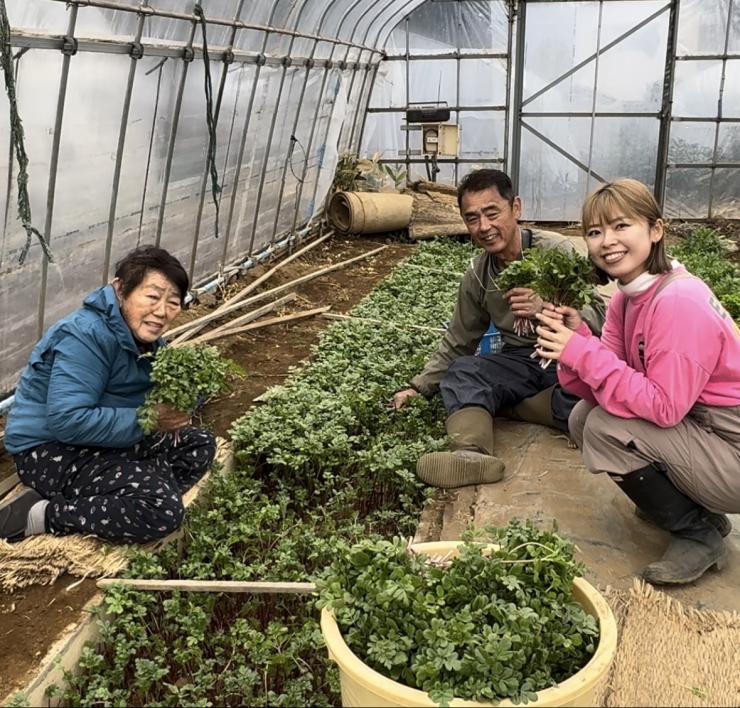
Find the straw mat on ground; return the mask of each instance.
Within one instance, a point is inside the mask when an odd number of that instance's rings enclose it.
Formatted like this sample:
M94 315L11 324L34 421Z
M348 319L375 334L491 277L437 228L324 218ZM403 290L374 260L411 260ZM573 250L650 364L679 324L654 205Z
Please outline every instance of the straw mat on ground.
M45 534L32 537L17 543L10 543L0 539L0 591L10 592L34 585L50 585L65 573L81 578L92 577L113 576L126 567L130 553L142 549L141 545L112 545L94 537L77 534L66 536L56 536ZM189 506L198 496L211 473L207 473L183 498L184 506ZM144 548L155 549L175 539L182 532L176 531L164 539L148 544ZM220 439L217 460L223 461L229 449ZM11 494L18 493L21 489L20 484Z
M606 590L605 595L616 616L619 629L618 651L607 680L596 696L596 706L740 706L740 613L705 611L686 607L666 594L641 581L636 581L630 591Z

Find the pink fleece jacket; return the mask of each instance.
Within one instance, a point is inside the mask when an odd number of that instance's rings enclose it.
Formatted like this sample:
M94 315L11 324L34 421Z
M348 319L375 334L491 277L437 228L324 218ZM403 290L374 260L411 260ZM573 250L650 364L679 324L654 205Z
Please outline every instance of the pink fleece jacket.
M645 291L629 298L622 292L616 293L609 304L601 338L594 337L584 324L579 328L563 350L558 367L559 382L567 390L600 406L613 415L625 418L643 418L663 428L672 427L683 419L695 403L721 407L740 406L740 330L705 283L697 278L680 278L670 283L653 298L653 294L663 280L663 275Z

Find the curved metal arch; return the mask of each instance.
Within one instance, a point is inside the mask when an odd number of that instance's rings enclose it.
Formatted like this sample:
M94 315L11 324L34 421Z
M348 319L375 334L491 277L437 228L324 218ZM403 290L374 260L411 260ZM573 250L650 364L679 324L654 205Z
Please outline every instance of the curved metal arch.
M411 9L399 18L397 22L389 26L390 22L386 22L376 37L375 45L384 48L391 34L397 26L413 13L417 9L424 4L425 0L411 0L406 5L414 5ZM381 34L387 30L387 33L381 43Z

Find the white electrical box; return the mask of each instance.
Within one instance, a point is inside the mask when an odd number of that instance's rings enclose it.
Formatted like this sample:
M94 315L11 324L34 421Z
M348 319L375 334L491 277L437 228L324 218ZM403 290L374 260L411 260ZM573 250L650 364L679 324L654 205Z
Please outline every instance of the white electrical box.
M453 123L421 123L422 143L422 153L428 155L434 155L450 157L456 157L458 154L458 125Z

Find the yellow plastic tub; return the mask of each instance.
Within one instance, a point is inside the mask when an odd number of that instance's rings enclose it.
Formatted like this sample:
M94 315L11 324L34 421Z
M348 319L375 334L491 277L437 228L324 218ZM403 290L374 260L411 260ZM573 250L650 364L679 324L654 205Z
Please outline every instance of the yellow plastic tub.
M411 688L390 679L375 671L363 663L347 646L332 615L324 609L321 616L322 634L327 645L330 659L337 663L340 673L342 704L345 708L367 706L436 706L426 692ZM598 619L600 628L600 640L596 651L588 664L570 678L554 687L538 692L535 706L593 706L595 688L606 675L616 653L617 641L616 621L607 603L594 587L582 578L574 580L574 596L587 612ZM431 555L455 555L459 541L416 544L412 547L415 551ZM486 706L490 704L458 699L453 699L449 706ZM512 702L504 700L495 705L502 706L514 706Z

